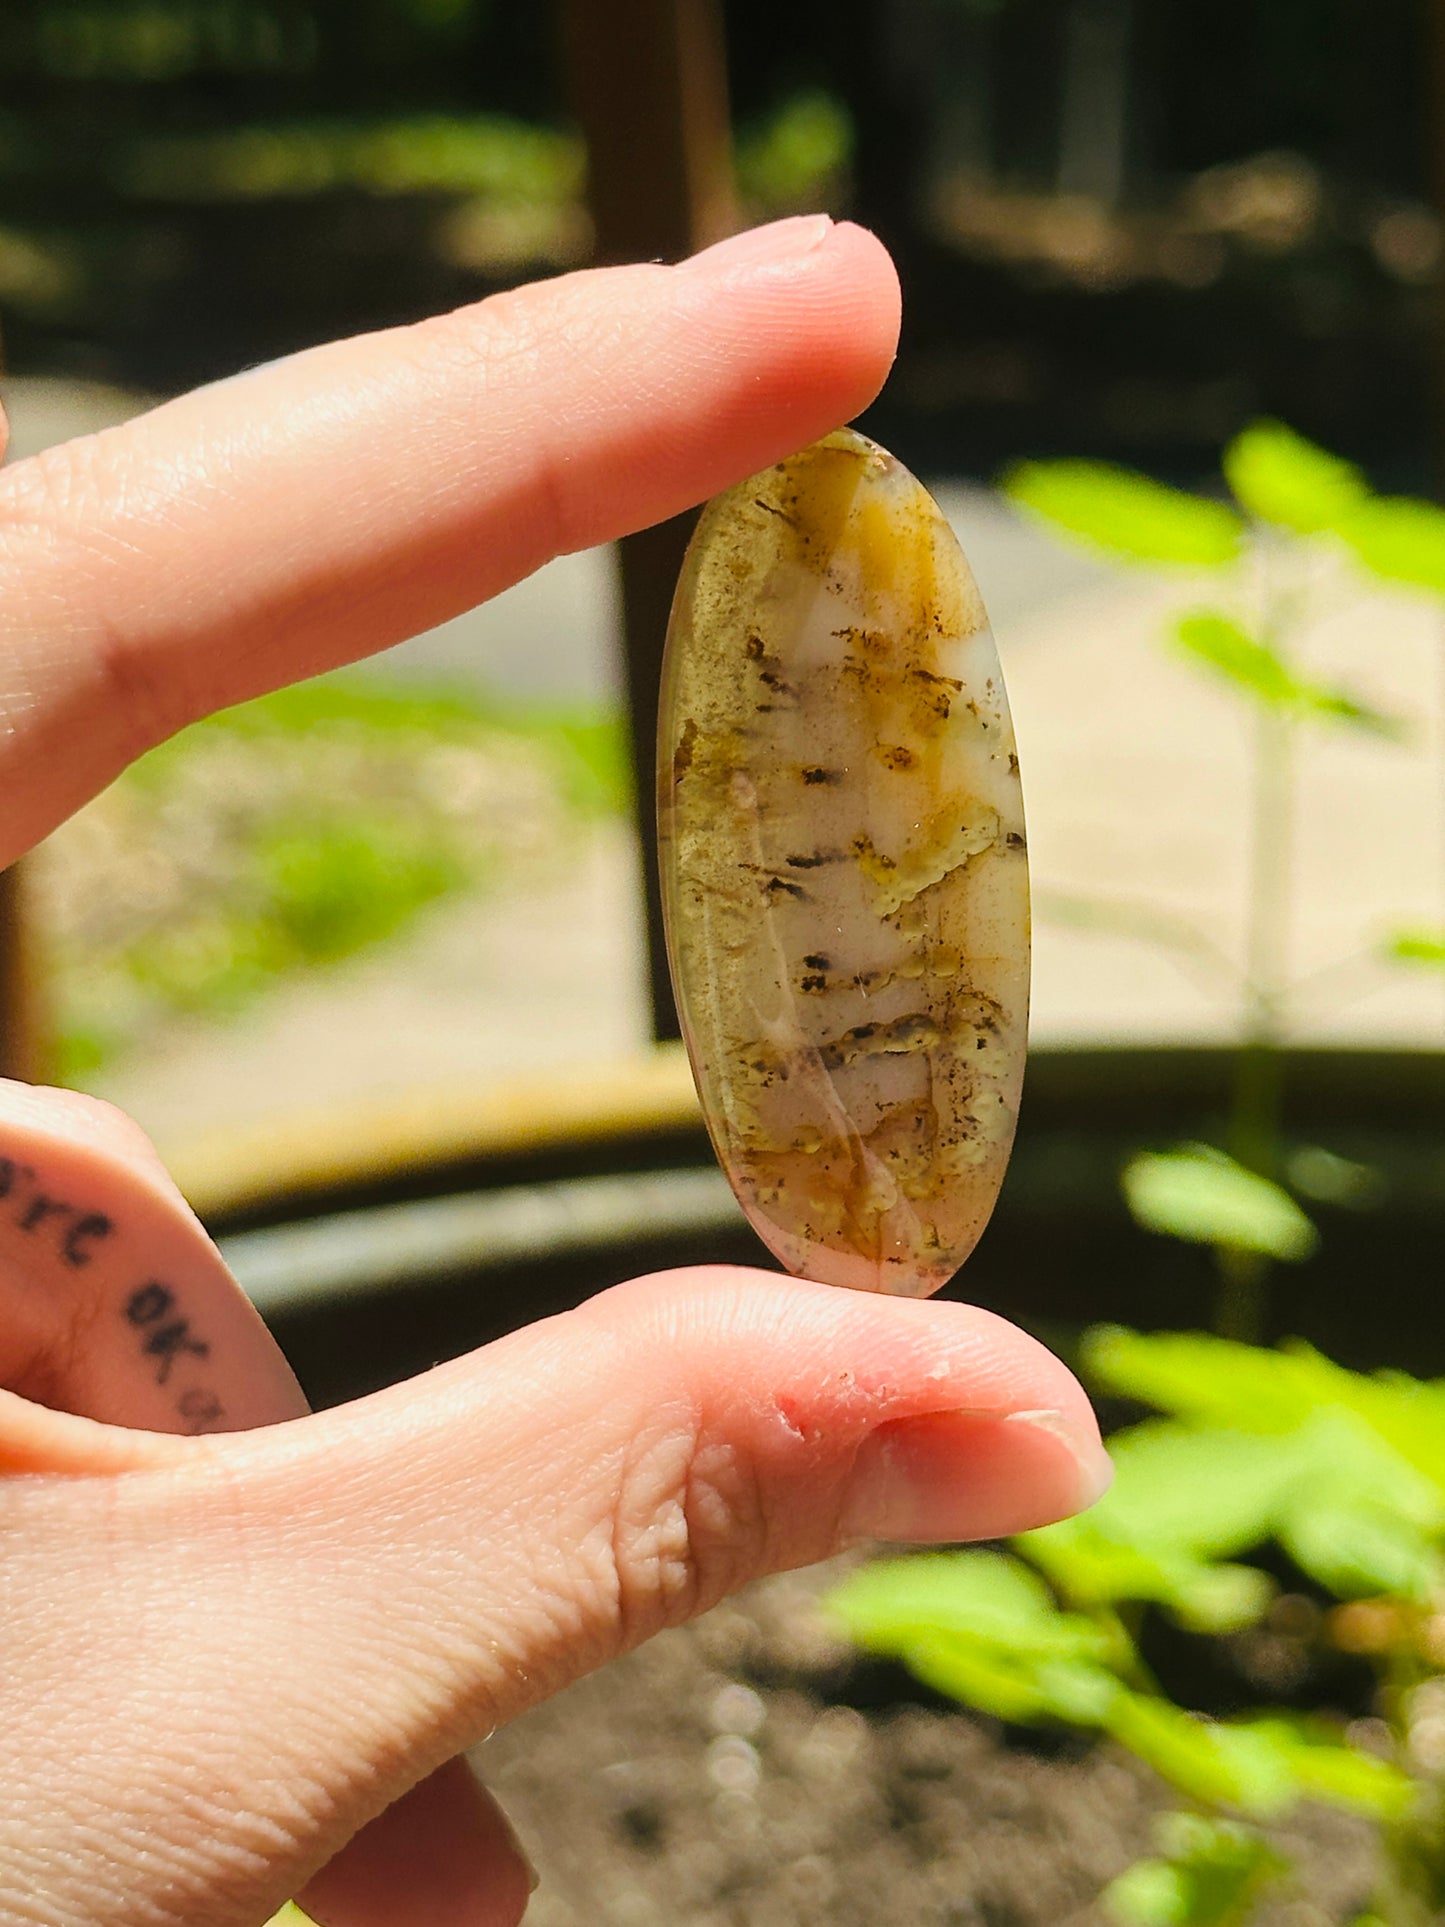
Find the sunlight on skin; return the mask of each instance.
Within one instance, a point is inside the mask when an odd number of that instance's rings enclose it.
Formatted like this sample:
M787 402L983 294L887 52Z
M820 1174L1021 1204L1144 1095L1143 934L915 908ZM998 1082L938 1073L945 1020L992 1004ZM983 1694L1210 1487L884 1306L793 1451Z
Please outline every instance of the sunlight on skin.
M297 1893L325 1927L516 1927L531 1883L506 1821L454 1756L543 1695L764 1572L814 1561L859 1535L950 1539L1014 1531L1086 1504L1106 1476L1092 1413L1059 1361L996 1318L964 1306L880 1300L768 1275L703 1267L635 1282L372 1399L307 1419L294 1379L135 1127L91 1099L0 1086L0 1331L0 1619L18 1632L0 1691L0 1897L43 1895L47 1921L69 1927L252 1927ZM835 427L869 402L887 373L899 324L896 280L883 249L861 230L810 216L740 237L690 263L576 274L410 328L309 352L13 467L0 476L0 862L18 855L145 749L199 715L378 649L471 606L547 559L674 514Z

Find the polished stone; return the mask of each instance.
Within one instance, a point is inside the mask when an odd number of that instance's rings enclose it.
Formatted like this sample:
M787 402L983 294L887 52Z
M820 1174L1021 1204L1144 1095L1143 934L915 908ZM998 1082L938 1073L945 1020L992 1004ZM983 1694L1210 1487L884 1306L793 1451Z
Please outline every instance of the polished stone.
M1029 936L1027 863L1017 754L996 650L969 566L934 500L890 454L844 429L719 497L704 511L681 575L669 633L660 729L659 838L669 947L683 1028L710 1131L721 1163L754 1227L789 1270L829 1282L920 1297L941 1288L971 1251L992 1210L1012 1143L1026 1042Z

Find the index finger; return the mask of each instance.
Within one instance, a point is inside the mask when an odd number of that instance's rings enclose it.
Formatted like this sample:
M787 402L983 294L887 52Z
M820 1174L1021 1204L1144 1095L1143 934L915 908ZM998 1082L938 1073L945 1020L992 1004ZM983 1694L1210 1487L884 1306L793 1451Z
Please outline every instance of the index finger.
M813 215L740 236L681 265L591 270L518 290L444 317L316 350L172 402L131 424L15 465L0 481L0 865L22 852L140 753L194 717L385 647L487 598L556 554L602 542L675 513L834 427L872 399L891 364L898 323L897 283L883 247L861 229Z

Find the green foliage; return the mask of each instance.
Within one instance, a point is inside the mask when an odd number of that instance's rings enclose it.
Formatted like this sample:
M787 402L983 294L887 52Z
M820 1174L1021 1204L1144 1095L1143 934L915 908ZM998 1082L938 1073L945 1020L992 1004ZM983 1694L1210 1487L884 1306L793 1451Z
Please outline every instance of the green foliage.
M1124 1195L1134 1218L1147 1229L1187 1241L1256 1252L1294 1263L1308 1258L1318 1245L1314 1227L1287 1192L1210 1146L1193 1144L1170 1153L1140 1153L1130 1160L1123 1173Z
M1175 630L1175 640L1190 656L1228 681L1234 688L1266 708L1294 716L1348 724L1389 739L1401 735L1400 722L1342 690L1297 676L1277 650L1247 633L1241 626L1219 611L1198 611L1180 618Z
M761 216L822 205L835 193L851 159L854 137L852 121L846 106L830 93L809 89L787 100L766 123L739 136L736 151L737 179L743 198Z
M469 690L406 691L363 676L322 678L209 718L144 757L87 815L104 836L102 846L63 896L73 907L58 919L57 984L67 1080L81 1083L164 1020L180 1015L220 1018L242 1011L286 976L342 961L407 931L426 908L451 892L484 887L511 859L511 839L551 834L560 844L573 825L620 811L628 788L625 735L617 719L565 710L501 709ZM150 849L143 893L125 887L124 865Z
M378 196L443 192L514 202L561 204L580 194L584 158L575 136L494 115L456 116L429 115L387 120L327 120L265 124L203 134L157 134L130 142L116 161L116 181L129 193L176 201L228 202L306 195L349 188Z
M1135 1681L1141 1668L1120 1620L1062 1607L1021 1561L986 1551L921 1555L861 1569L833 1594L828 1604L857 1642L875 1652L900 1659L925 1684L993 1716L1017 1723L1058 1722L1096 1729L1125 1745L1188 1798L1264 1819L1284 1811L1305 1794L1374 1817L1397 1815L1410 1798L1410 1782L1382 1762L1343 1746L1334 1735L1275 1718L1228 1724L1200 1719ZM1034 1534L1017 1542L1023 1556L1035 1557Z
M1160 1856L1139 1861L1109 1885L1102 1897L1103 1908L1122 1927L1235 1927L1247 1920L1256 1900L1287 1871L1287 1864L1252 1828L1187 1812L1164 1816L1156 1827Z
M1244 533L1238 516L1228 507L1158 483L1142 475L1096 461L1070 460L1020 463L1003 478L1003 489L1021 506L1066 533L1113 554L1132 560L1214 568L1235 560Z
M1084 1337L1080 1362L1090 1381L1105 1390L1156 1407L1190 1423L1253 1431L1277 1437L1293 1432L1327 1412L1361 1423L1395 1454L1395 1461L1370 1463L1363 1476L1376 1479L1387 1469L1403 1498L1402 1465L1418 1475L1408 1489L1408 1507L1416 1517L1428 1521L1445 1490L1445 1383L1415 1380L1399 1373L1355 1374L1297 1341L1279 1350L1266 1350L1200 1334L1138 1334L1119 1327L1098 1327ZM1363 1468L1368 1463L1369 1443L1357 1431L1352 1455Z
M1083 1724L1127 1747L1203 1811L1173 1817L1160 1850L1110 1886L1105 1906L1121 1927L1241 1927L1283 1865L1258 1826L1307 1797L1379 1822L1394 1862L1389 1893L1436 1897L1445 1890L1440 1794L1389 1760L1344 1744L1332 1726L1269 1714L1223 1723L1200 1720L1154 1687L1135 1641L1142 1614L1163 1611L1188 1631L1239 1636L1242 1651L1276 1637L1272 1584L1257 1555L1275 1546L1336 1606L1312 1637L1373 1658L1398 1760L1424 1760L1411 1709L1436 1692L1445 1568L1445 1384L1348 1372L1301 1344L1270 1352L1223 1339L1102 1329L1085 1339L1082 1366L1098 1387L1167 1413L1115 1436L1116 1484L1089 1514L1016 1539L1014 1556L1047 1582L1055 1614L1075 1649L1043 1658L1037 1593L1029 1648L930 1627L917 1612L902 1640L875 1614L868 1637L943 1690L1004 1717ZM1225 449L1223 470L1244 517L1127 472L1085 462L1024 463L1005 482L1015 500L1063 531L1122 558L1219 568L1229 601L1176 619L1174 644L1241 696L1271 724L1258 730L1246 968L1233 976L1249 1013L1228 1141L1256 1146L1257 1171L1202 1145L1133 1157L1123 1174L1128 1206L1147 1229L1216 1248L1221 1260L1221 1322L1259 1323L1256 1296L1270 1260L1302 1261L1316 1248L1316 1230L1290 1194L1261 1174L1283 1165L1299 1191L1337 1203L1359 1202L1378 1177L1316 1145L1283 1159L1266 1073L1289 994L1280 932L1287 926L1292 723L1342 724L1398 740L1399 721L1306 672L1294 648L1318 585L1338 578L1317 561L1324 544L1382 578L1445 596L1445 508L1373 496L1361 471L1276 422L1255 422ZM1067 901L1070 921L1130 931L1196 962L1220 963L1202 934L1138 908ZM1445 931L1399 931L1387 954L1433 968L1445 963ZM1408 1926L1389 1899L1354 1927ZM1083 1642L1091 1622L1107 1639L1091 1654ZM1433 1900L1410 1914L1409 1927L1434 1918Z
M1265 419L1248 426L1226 448L1222 461L1225 476L1237 501L1253 517L1303 535L1333 529L1369 495L1368 485L1358 468L1313 444L1282 423Z
M1445 510L1432 503L1406 498L1373 498L1363 504L1341 525L1339 533L1365 567L1380 577L1438 594L1445 594Z
M996 1645L1041 1660L1103 1656L1111 1642L1095 1622L1060 1612L1048 1586L1016 1560L998 1552L933 1552L858 1569L831 1599L855 1640L877 1650L897 1651L915 1639L938 1635L965 1636L973 1642Z
M1272 707L1287 708L1294 705L1298 684L1276 651L1247 634L1239 625L1218 612L1204 611L1181 617L1175 631L1175 639L1187 653L1231 682L1236 688Z
M1190 1422L1178 1435L1197 1442L1204 1458L1221 1437L1249 1435L1273 1464L1277 1486L1256 1538L1274 1537L1323 1586L1343 1598L1383 1593L1424 1603L1445 1583L1439 1544L1445 1532L1445 1390L1409 1379L1351 1374L1304 1348L1274 1353L1198 1335L1142 1335L1105 1327L1086 1340L1085 1367L1095 1384L1163 1408ZM1204 1500L1205 1487L1200 1483L1187 1490Z
M1319 1145L1303 1145L1290 1152L1285 1162L1285 1173L1292 1188L1303 1195L1332 1205L1357 1207L1377 1201L1385 1184L1380 1171L1374 1166L1344 1157Z
M1010 1551L954 1551L885 1562L854 1573L830 1604L859 1643L898 1659L934 1688L1003 1720L1084 1727L1129 1749L1199 1811L1166 1821L1159 1852L1111 1885L1104 1902L1115 1921L1245 1922L1263 1890L1286 1866L1258 1829L1307 1798L1375 1821L1395 1840L1412 1840L1422 1790L1400 1766L1348 1744L1334 1723L1265 1711L1230 1721L1207 1720L1170 1701L1151 1680L1136 1643L1140 1608L1161 1609L1197 1633L1240 1633L1269 1619L1274 1587L1251 1555L1277 1544L1326 1592L1373 1614L1386 1601L1397 1642L1430 1619L1445 1591L1445 1387L1390 1374L1353 1374L1301 1346L1273 1352L1194 1335L1149 1335L1103 1327L1085 1339L1083 1368L1103 1389L1161 1407L1164 1413L1114 1436L1115 1485L1088 1515L1017 1537ZM1407 1657L1389 1651L1382 1662L1398 1686Z
M1445 929L1439 930L1414 930L1398 932L1387 945L1387 954L1401 961L1438 967L1445 966Z

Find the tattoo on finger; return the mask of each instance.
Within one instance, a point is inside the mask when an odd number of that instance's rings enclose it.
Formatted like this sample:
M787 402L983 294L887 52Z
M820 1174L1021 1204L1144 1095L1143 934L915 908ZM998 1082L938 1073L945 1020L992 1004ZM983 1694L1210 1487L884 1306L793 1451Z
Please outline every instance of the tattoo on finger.
M175 1408L187 1432L197 1433L222 1424L225 1406L210 1388L191 1379L192 1361L209 1361L211 1343L195 1331L189 1318L180 1311L175 1287L157 1278L146 1278L122 1296L122 1317L136 1338L139 1354L158 1385L175 1389ZM117 1229L109 1215L73 1204L47 1188L33 1166L0 1156L0 1223L6 1223L49 1250L69 1269L82 1269L90 1265Z

